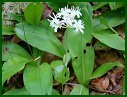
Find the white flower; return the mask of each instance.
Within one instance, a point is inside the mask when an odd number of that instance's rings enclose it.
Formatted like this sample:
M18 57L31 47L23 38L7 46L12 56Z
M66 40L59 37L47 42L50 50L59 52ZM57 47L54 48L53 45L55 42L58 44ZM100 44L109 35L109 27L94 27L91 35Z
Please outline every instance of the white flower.
M76 21L78 20L73 21L75 22L73 25L74 28L76 28L76 32L80 31L83 35L84 33L83 28L84 30L84 24L82 20L80 20Z
M79 19L82 14L81 15L79 7L74 8L74 6L70 8L68 8L68 5L67 7L59 9L60 12L57 14L63 17L64 20L65 18L65 20L69 18L70 19L74 19L76 15Z
M53 27L55 32L57 32L57 29L60 28L75 28L77 33L77 31L80 31L83 35L84 33L83 32L84 26L84 22L81 20L76 20L75 18L77 15L77 18L81 18L79 17L83 15L81 13L79 7L77 7L75 8L74 6L70 8L68 8L68 5L67 7L59 9L60 12L55 15L54 13L52 18L52 16L49 16L53 19L51 20L49 20L51 28L52 27Z
M62 20L61 22L59 18L60 18L59 15L55 15L53 12L54 17L53 17L49 15L52 19L53 20L47 20L50 21L50 26L53 27L55 32L57 32L58 27L59 28L62 28L66 25L63 23L66 23Z
M82 17L81 11L80 13L80 8L78 6L74 12L75 16L76 15L79 19L81 15Z

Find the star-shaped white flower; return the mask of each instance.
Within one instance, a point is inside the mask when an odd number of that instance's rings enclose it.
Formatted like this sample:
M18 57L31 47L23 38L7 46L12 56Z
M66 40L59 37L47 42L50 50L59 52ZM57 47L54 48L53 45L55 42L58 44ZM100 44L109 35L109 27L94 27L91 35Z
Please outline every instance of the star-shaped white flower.
M73 27L77 29L74 31L78 32L79 30L83 35L84 33L83 28L84 30L84 24L82 20L74 20L75 24L74 22Z
M73 6L70 8L68 8L68 5L67 7L59 9L60 12L57 14L63 17L63 19L68 19L66 18L73 19L74 19L76 15L78 17L78 19L81 15L79 7L74 8L74 6Z
M65 25L64 21L60 21L59 17L60 19L59 15L55 15L53 12L53 16L54 16L53 18L50 14L50 18L51 16L52 20L47 20L50 21L50 26L53 27L55 32L57 32L57 29L60 28L64 27Z

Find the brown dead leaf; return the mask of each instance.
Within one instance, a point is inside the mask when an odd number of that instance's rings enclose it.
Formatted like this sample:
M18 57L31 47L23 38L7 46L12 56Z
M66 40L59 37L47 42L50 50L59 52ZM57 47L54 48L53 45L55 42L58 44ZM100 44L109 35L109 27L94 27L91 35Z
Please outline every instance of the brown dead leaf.
M92 80L91 83L91 87L93 87L97 89L98 90L106 90L108 88L109 84L109 79L106 77L100 77L102 78L97 78Z
M116 85L112 91L117 95L120 95L122 92L122 86L120 85Z
M60 58L50 53L46 52L44 52L43 58L42 62L46 62L49 63L55 60L61 59Z
M113 70L114 71L108 72L108 78L109 78L113 85L113 86L117 86L115 85L119 84L120 81L123 76L124 72L124 69L122 67L118 67Z
M117 61L123 64L124 64L125 60L119 56L119 52L118 54L117 50L111 49L111 50L107 52L103 51L96 51L95 54L95 62L98 66L99 65L109 62L116 62Z
M71 91L71 87L69 85L65 85L63 95L69 95L70 91Z
M109 85L109 80L106 76L102 82L102 87L105 89L107 89Z
M108 88L108 90L112 90L110 91L114 92L114 94L120 95L121 94L123 90L122 91L123 82L124 68L120 67L116 67L118 68L114 68L112 71L108 72L107 78L108 76L110 83L110 84Z
M119 36L121 36L124 40L125 38L125 27L126 26L122 25L117 27L114 29L118 32Z

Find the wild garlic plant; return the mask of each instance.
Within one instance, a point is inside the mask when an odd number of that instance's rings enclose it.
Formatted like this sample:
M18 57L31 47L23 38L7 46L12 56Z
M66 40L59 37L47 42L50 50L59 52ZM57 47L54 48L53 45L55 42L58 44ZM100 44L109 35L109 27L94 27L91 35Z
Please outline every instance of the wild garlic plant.
M116 62L111 62L103 64L94 70L95 62L95 48L96 44L94 44L93 40L93 36L97 39L108 47L121 51L125 52L125 40L113 32L112 27L116 26L115 18L118 22L117 26L121 24L125 23L124 14L125 13L121 13L121 10L112 10L105 14L101 17L97 17L93 18L93 8L89 2L74 2L70 3L70 2L65 3L61 2L47 2L45 3L55 11L53 15L49 15L50 19L46 19L42 17L45 12L50 9L45 10L46 8L43 3L35 2L31 3L24 9L23 14L18 15L13 12L9 16L12 20L16 21L13 26L3 23L2 28L2 35L12 35L18 37L20 41L23 41L26 45L24 48L18 44L14 42L3 42L2 45L3 50L2 57L3 64L2 69L2 78L3 94L6 95L64 95L64 91L65 85L72 85L72 90L66 95L90 95L89 86L90 81L95 78L101 77L114 67L119 66L123 67L123 64ZM23 74L23 84L22 88L18 89L9 90L6 92L5 87L8 83L10 78L19 72ZM46 52L47 52L53 56L58 57L50 62L44 61L44 56ZM58 38L54 32L59 33L58 29L65 29L63 32L64 34L62 37L62 42ZM77 83L69 83L70 79L72 75L76 77ZM61 86L62 84L62 89L56 91L55 85ZM109 18L106 14L110 14L108 13L112 14L110 20L108 20ZM49 55L46 59L50 59Z

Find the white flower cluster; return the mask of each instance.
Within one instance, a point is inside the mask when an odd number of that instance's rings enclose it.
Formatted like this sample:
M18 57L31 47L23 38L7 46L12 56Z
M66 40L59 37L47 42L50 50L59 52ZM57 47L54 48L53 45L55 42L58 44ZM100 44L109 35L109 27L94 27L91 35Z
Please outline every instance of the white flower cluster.
M79 19L80 20L76 20L75 17L80 18L80 16L82 16L81 12L80 11L79 7L77 7L75 8L74 6L70 8L68 8L68 5L67 7L59 9L60 12L55 15L54 13L52 17L51 15L49 16L53 19L51 20L48 19L49 23L50 21L50 26L53 27L55 32L57 32L57 29L60 28L75 28L76 30L75 29L76 32L79 31L83 34L85 33L83 33L84 31L83 32L84 26L84 22L83 21Z

